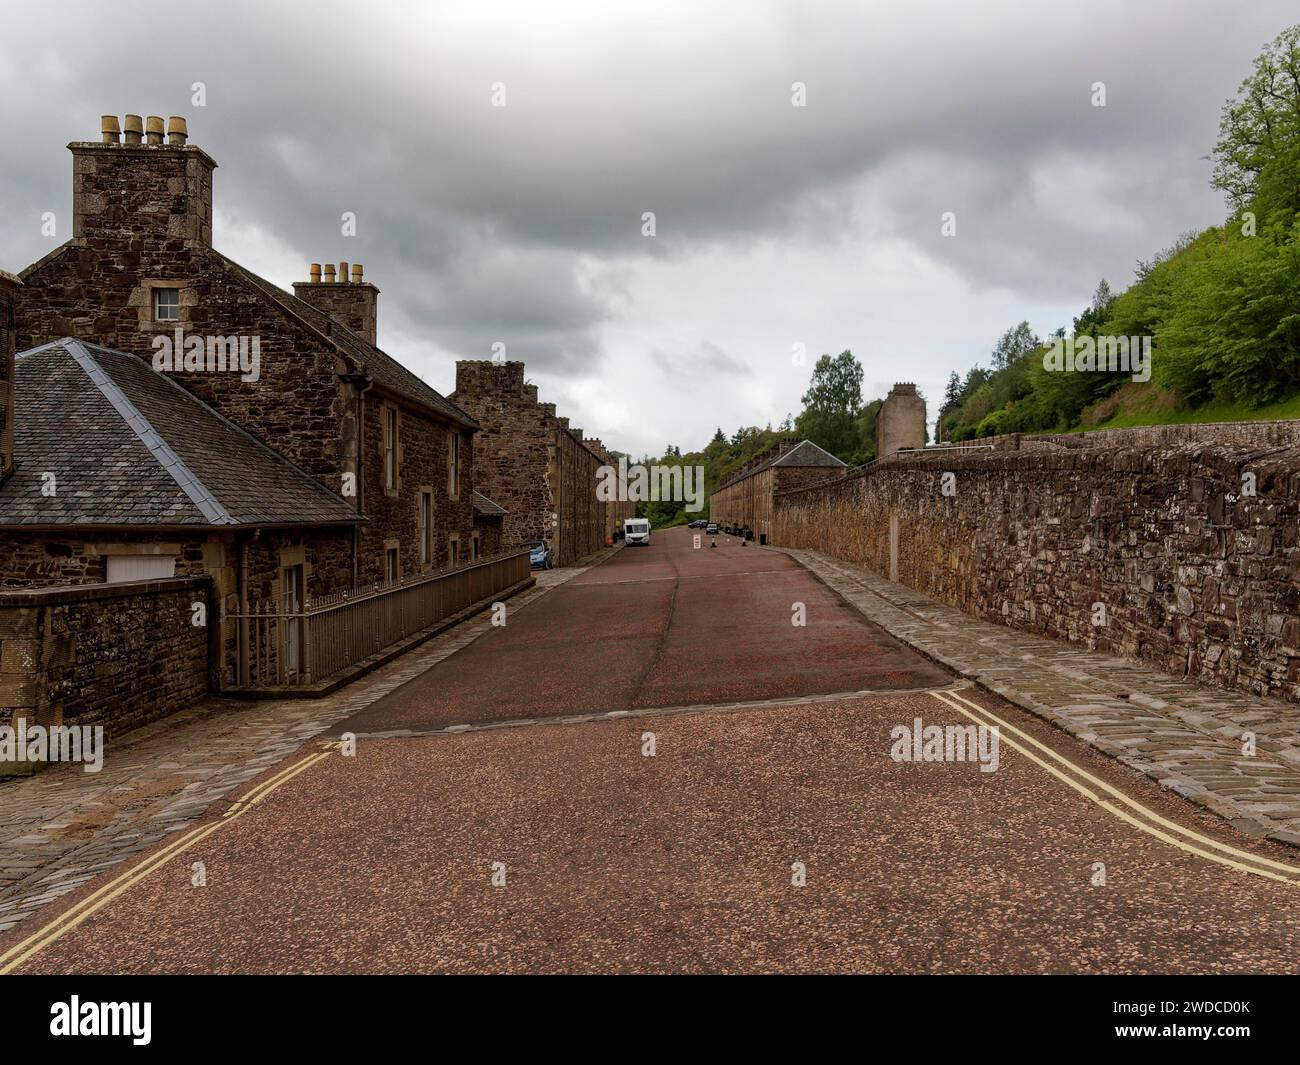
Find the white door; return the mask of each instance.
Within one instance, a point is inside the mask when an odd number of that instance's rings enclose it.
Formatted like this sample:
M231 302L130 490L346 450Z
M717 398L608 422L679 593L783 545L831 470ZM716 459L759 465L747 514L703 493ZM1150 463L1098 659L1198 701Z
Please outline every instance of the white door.
M299 616L302 611L302 566L292 566L283 569L283 614L287 615L284 620L285 624L285 680L296 678L300 670L301 632L301 622Z

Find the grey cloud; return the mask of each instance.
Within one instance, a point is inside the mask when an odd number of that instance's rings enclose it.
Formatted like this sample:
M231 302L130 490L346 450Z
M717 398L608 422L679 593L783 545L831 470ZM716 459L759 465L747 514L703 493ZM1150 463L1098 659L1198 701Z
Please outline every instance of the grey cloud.
M665 373L676 379L691 379L696 381L708 378L749 378L755 375L754 366L748 361L732 355L716 344L706 341L698 346L694 351L684 354L670 354L660 349L653 350L650 354L651 360Z
M674 4L667 0L650 8L400 5L315 4L310 15L263 4L133 4L130 18L100 3L12 11L0 49L0 87L8 146L0 187L0 267L19 269L51 248L39 234L40 212L55 209L70 224L69 139L95 138L101 112L181 113L190 119L192 140L216 156L218 207L298 253L302 260L360 260L383 291L383 314L446 351L473 357L500 339L538 370L559 374L612 372L601 328L639 298L628 265L649 259L681 263L707 249L903 240L975 289L1012 291L1025 305L1083 301L1101 275L1122 286L1133 266L1185 230L1219 221L1224 207L1207 182L1219 107L1245 75L1258 49L1295 18L1291 5L1271 0L1242 9L1210 2L1004 5ZM140 27L180 24L187 47L141 48ZM358 238L340 238L340 211L359 214ZM958 213L958 238L940 237L941 211ZM1091 82L1106 82L1108 107L1088 106ZM790 107L791 82L807 83L808 107ZM656 212L659 236L641 236L641 212ZM208 106L190 106L190 84L206 82ZM587 283L582 261L599 262L604 287ZM490 85L505 83L507 107L490 107ZM666 374L688 376L696 363L669 359ZM664 325L700 344L688 322ZM796 318L799 284L782 293Z

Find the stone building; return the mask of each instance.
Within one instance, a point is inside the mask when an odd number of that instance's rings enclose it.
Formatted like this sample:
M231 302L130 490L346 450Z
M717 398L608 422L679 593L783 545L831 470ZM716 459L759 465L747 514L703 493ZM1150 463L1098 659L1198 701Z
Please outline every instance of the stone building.
M120 730L176 710L214 687L257 693L342 680L441 623L527 584L527 557L506 555L467 574L463 566L501 549L506 511L474 485L475 419L377 347L377 290L358 265L318 266L289 294L219 253L212 247L212 158L189 142L184 120L127 116L124 131L112 115L103 120L101 142L74 142L72 238L15 277L0 272L0 726L21 717L41 724L102 722Z
M618 499L619 493L615 492L604 502L605 526L605 542L610 545L623 537L623 521L636 516L636 503L629 499ZM601 457L602 465L612 468L617 468L618 456L608 450L599 438L588 438L584 442L588 449Z
M847 469L846 464L810 441L780 441L722 483L710 497L710 519L729 531L765 543L771 540L774 515L774 497L777 493L843 477Z
M913 383L896 383L887 396L877 414L875 426L877 461L890 457L905 448L924 448L927 442L926 417L926 405Z
M565 417L557 416L554 403L539 403L537 387L524 382L524 363L471 360L456 363L456 389L451 399L474 417L480 429L476 441L476 478L480 489L506 509L502 533L506 548L530 540L545 540L551 547L557 565L568 565L587 557L605 545L609 520L606 507L597 497L598 471L607 461L603 451L594 450Z
M232 616L246 613L250 602L301 603L309 588L350 588L354 529L362 519L353 506L134 355L67 338L24 352L16 358L15 470L0 486L0 590L127 583L177 577L210 577L216 606L225 605ZM214 687L238 685L237 626L215 619Z
M114 116L103 119L101 142L73 142L73 237L24 271L15 320L18 348L31 348L70 336L148 359L195 397L344 500L364 521L354 522L346 568L313 569L306 591L312 595L386 582L474 559L492 524L476 521L473 475L475 421L377 346L377 288L365 280L360 265L318 268L290 294L235 263L212 247L213 158L189 142L185 120L171 117L164 137L162 119L127 115L123 134Z

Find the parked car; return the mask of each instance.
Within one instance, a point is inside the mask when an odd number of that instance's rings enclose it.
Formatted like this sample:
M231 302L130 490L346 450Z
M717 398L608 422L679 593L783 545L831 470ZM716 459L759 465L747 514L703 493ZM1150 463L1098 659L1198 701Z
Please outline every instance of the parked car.
M706 526L706 534L711 535L716 535L719 531L718 523L708 522Z
M638 544L648 546L650 542L651 526L649 520L644 518L634 518L624 520L624 539L628 545Z
M530 561L533 568L553 569L553 555L547 544L543 541L527 541L524 546L530 548Z
M707 519L696 519L689 523L689 528L706 528L709 523Z

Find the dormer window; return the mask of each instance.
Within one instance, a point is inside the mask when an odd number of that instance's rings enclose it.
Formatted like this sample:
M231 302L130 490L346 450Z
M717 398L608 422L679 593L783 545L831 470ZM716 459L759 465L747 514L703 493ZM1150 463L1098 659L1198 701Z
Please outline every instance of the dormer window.
M160 322L168 322L179 321L180 315L180 290L176 288L155 288L153 292L154 308L154 320Z

